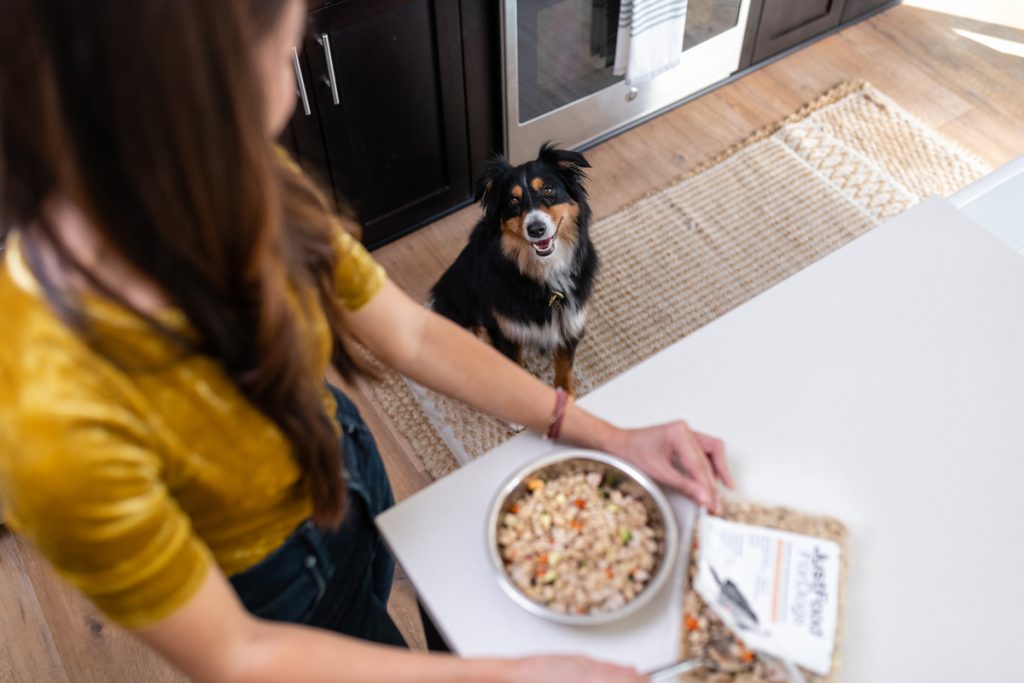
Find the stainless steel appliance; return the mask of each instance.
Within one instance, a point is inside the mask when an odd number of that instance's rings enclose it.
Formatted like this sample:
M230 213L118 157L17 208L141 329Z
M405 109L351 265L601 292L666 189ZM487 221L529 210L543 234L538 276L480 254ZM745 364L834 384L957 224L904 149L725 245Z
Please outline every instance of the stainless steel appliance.
M751 0L689 0L680 64L639 87L627 87L622 76L613 75L620 0L502 0L506 153L514 164L533 157L541 143L551 140L568 147L578 147L678 101L731 75L738 67Z

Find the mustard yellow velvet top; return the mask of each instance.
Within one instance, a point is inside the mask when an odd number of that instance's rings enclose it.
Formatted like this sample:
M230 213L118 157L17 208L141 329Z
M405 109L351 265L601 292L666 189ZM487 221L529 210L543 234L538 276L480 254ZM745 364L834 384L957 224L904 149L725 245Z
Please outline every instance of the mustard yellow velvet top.
M10 527L30 539L58 571L112 619L129 628L145 627L171 614L195 593L212 558L229 575L264 560L311 512L311 500L298 484L301 473L286 439L276 426L243 397L217 362L195 354L182 358L180 348L156 334L131 312L99 297L84 298L83 305L105 347L132 351L154 361L143 371L124 371L81 339L51 311L25 261L16 235L9 237L0 272L0 307L4 326L0 338L0 492ZM339 228L335 242L339 255L335 279L336 292L347 309L359 309L379 291L386 275L359 243ZM321 383L329 362L331 334L319 308L307 330L317 354L316 382ZM189 323L181 311L167 308L157 316L189 334ZM334 400L324 389L325 407L334 415Z

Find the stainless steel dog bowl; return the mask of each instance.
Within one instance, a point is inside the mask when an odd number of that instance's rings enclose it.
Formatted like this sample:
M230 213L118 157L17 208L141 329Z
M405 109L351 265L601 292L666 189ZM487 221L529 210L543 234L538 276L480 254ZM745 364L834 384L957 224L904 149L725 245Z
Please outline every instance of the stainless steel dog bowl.
M613 456L593 451L575 449L548 455L526 465L510 477L499 490L494 500L487 520L486 533L489 555L501 587L515 602L534 614L554 622L575 625L598 625L618 620L638 610L659 592L671 575L678 554L679 534L675 516L667 499L659 487L635 467ZM604 476L620 480L619 489L640 499L646 505L651 526L655 531L659 548L650 581L636 597L618 610L584 615L561 613L533 600L521 591L507 574L497 540L501 520L516 500L520 499L526 490L526 480L535 477L554 478L560 475L584 470L601 472Z

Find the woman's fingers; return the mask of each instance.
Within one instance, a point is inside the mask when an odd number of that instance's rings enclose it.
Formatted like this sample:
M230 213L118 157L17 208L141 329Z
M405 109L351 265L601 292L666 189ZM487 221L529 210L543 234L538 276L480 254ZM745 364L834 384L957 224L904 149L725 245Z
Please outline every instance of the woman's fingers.
M513 663L516 670L514 678L532 683L565 683L569 681L584 683L643 683L649 681L649 677L643 676L632 668L593 660L577 656L535 656Z
M713 513L718 514L722 511L719 496L719 492L714 467L706 451L692 430L688 430L690 439L696 452L698 453L705 465L704 471L707 478L707 485L711 498L711 504L709 508Z
M649 677L641 675L635 668L608 663L604 663L608 683L649 683Z
M693 433L702 447L709 456L716 475L728 488L735 489L735 483L728 466L725 451L725 446L723 441L716 437L695 430Z
M683 473L671 465L667 465L649 473L660 483L670 487L678 491L700 505L706 507L710 507L711 501L705 486L699 481L693 477Z
M680 421L652 427L625 431L628 437L623 448L616 452L638 465L660 483L678 490L717 515L721 513L721 505L717 483L719 479L731 488L734 484L726 462L724 444L716 437L691 430L685 422Z
M687 457L686 463L693 463L694 476L700 483L707 494L707 508L713 512L718 511L718 491L715 486L715 476L711 469L711 463L691 433L686 433Z
M716 514L720 509L720 505L718 499L718 492L714 472L707 454L699 442L694 435L693 431L687 427L685 431L690 450L696 461L700 463L700 471L705 486L708 492L709 498L708 508Z
M696 481L705 494L700 499L703 505L715 512L719 509L718 497L711 465L705 452L691 431L685 423L680 423L675 431L677 437L674 445L677 456L691 478Z

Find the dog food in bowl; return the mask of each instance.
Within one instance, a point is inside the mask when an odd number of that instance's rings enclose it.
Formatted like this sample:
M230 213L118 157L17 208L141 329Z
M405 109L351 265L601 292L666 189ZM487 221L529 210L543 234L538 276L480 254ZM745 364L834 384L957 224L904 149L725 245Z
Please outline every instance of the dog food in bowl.
M634 599L650 580L659 556L659 536L651 525L647 505L637 496L619 489L614 478L594 468L562 474L548 479L537 476L527 479L524 493L506 509L497 531L498 548L508 577L527 597L559 613L583 615L616 611Z

